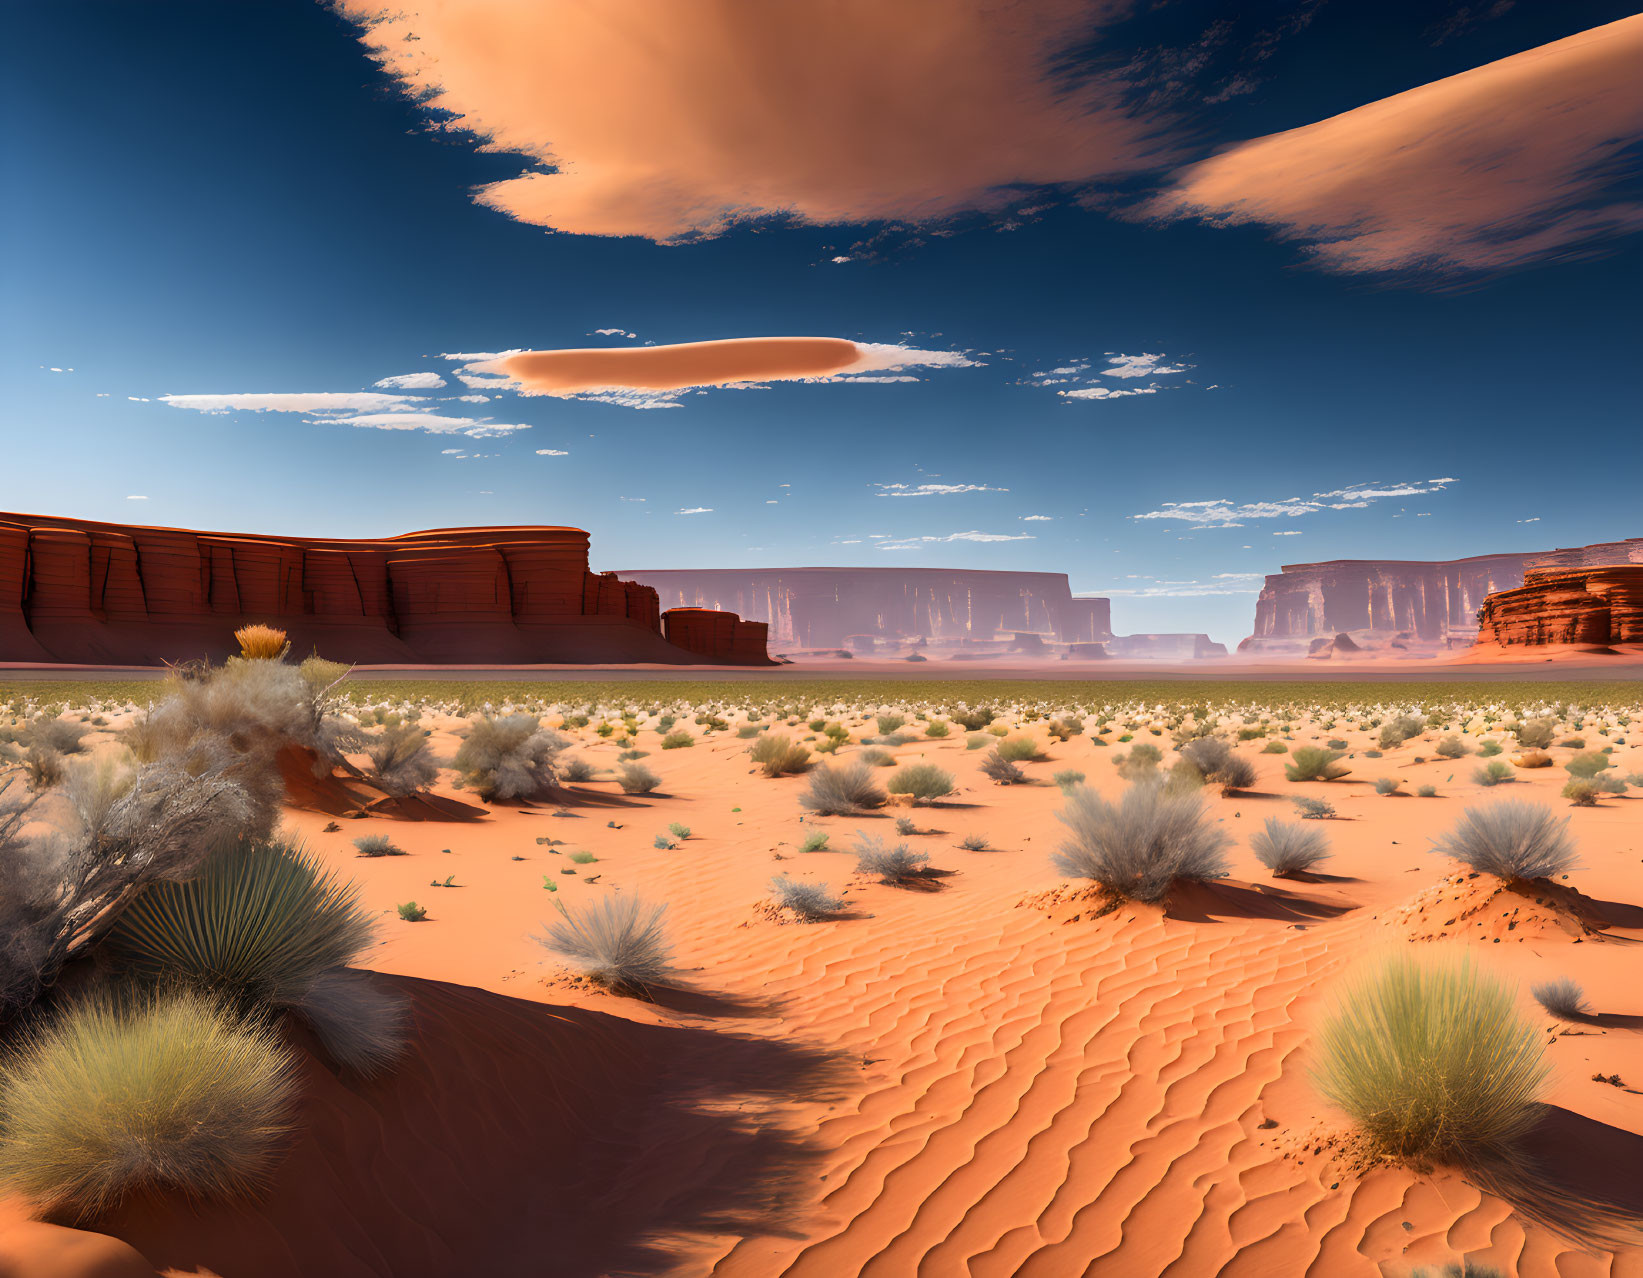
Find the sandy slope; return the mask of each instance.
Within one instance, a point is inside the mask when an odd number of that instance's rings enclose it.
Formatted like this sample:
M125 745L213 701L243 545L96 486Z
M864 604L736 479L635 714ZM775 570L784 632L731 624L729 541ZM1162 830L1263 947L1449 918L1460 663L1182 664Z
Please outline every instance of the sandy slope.
M1256 793L1212 802L1236 839L1230 880L1179 894L1167 911L1132 905L1104 915L1064 890L1047 859L1061 833L1051 771L1074 766L1108 794L1121 789L1108 748L1047 742L1030 787L992 786L959 735L896 751L942 762L964 787L950 805L799 822L800 779L751 775L743 741L719 732L691 749L651 754L667 794L628 800L606 782L573 788L564 806L496 807L482 824L355 820L297 811L291 823L363 885L388 937L373 965L410 991L417 1007L417 1054L395 1078L366 1085L311 1067L307 1127L265 1203L224 1209L137 1202L96 1226L181 1272L375 1274L978 1275L1377 1275L1469 1255L1520 1275L1643 1275L1643 1247L1617 1244L1586 1251L1533 1220L1537 1213L1568 1223L1595 1196L1643 1212L1643 797L1569 810L1556 767L1487 793L1469 780L1478 760L1432 760L1433 734L1375 759L1355 758L1347 781L1302 787L1282 780L1284 756L1250 753L1262 772ZM1306 1082L1308 1030L1335 980L1365 956L1403 944L1464 946L1524 984L1523 1005L1546 1030L1555 1072L1537 1148L1545 1169L1539 1193L1509 1190L1517 1208L1454 1170L1427 1175L1367 1163ZM569 907L612 890L667 900L685 987L648 1005L570 982L529 936L551 914L545 874ZM1425 849L1468 802L1534 796L1571 814L1587 865L1568 881L1584 898L1498 894ZM1278 884L1247 851L1248 834L1296 793L1327 795L1339 809L1327 875ZM912 815L939 877L917 891L852 878L854 830L886 830L893 815ZM847 887L848 916L816 925L781 924L759 908L769 876L781 870ZM1564 975L1581 980L1600 1017L1562 1033L1528 999L1528 982ZM362 832L390 831L411 856L362 861L348 841ZM1439 798L1377 797L1369 783L1383 774L1438 786ZM841 850L799 855L797 842L818 824ZM693 836L674 850L654 849L652 838L677 819ZM413 897L430 908L428 923L400 923L392 907ZM1622 773L1643 770L1643 746L1617 748ZM608 764L616 748L589 735L581 754ZM569 874L565 854L578 848L600 859ZM959 850L970 833L988 836L993 851ZM1340 732L1298 731L1292 746Z

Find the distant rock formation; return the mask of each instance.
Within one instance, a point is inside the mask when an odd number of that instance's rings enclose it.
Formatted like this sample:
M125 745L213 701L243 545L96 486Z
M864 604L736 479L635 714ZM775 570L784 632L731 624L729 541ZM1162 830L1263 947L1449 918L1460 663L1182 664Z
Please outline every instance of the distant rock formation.
M1225 645L1211 640L1206 634L1178 633L1115 635L1106 645L1107 654L1115 657L1185 661L1228 656Z
M764 664L767 660L767 623L743 620L735 613L703 609L675 608L662 613L663 629L670 643L721 664Z
M0 661L143 665L203 656L222 658L235 649L231 630L249 620L285 628L298 654L315 649L338 660L378 664L703 663L767 664L759 629L736 622L680 623L664 637L657 593L644 585L588 570L589 534L565 526L439 529L376 540L306 539L129 526L33 515L0 514Z
M1253 633L1239 645L1239 652L1305 655L1319 639L1330 642L1343 633L1365 650L1395 646L1431 650L1470 646L1478 634L1477 613L1491 594L1521 587L1529 568L1643 562L1643 538L1559 550L1487 555L1449 561L1342 560L1283 566L1280 573L1269 575L1258 599Z
M664 608L702 608L728 611L769 625L771 642L777 650L858 647L864 638L874 638L882 648L890 640L1011 641L1028 634L1061 644L1103 642L1111 636L1109 599L1073 597L1066 574L911 567L810 567L800 568L681 570L624 570L621 575L656 589Z
M1643 561L1587 567L1537 567L1529 569L1521 586L1489 595L1479 612L1479 647L1562 644L1605 647L1621 644L1643 644Z

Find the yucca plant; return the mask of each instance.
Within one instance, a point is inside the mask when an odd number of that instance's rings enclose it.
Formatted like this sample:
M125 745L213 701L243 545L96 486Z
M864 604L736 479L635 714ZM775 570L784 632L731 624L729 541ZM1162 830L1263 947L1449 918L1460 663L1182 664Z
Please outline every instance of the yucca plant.
M281 660L288 654L290 647L287 633L283 630L261 624L250 624L235 630L234 636L240 647L241 656L247 660Z
M318 858L296 845L276 840L267 842L243 841L209 858L199 876L183 881L150 884L121 915L104 943L113 957L154 980L184 979L244 1005L290 1006L299 1002L323 972L352 963L374 940L374 923L358 902L357 885L339 881Z
M180 1189L198 1198L233 1197L253 1190L273 1166L288 1128L294 1088L292 1059L270 1024L246 1025L221 1003L198 991L178 990L118 1000L106 995L71 1004L17 1042L0 1066L0 1188L77 1220L103 1213L138 1188Z
M1548 1073L1537 1028L1518 1013L1510 987L1478 971L1470 959L1424 961L1396 954L1348 986L1319 1031L1314 1082L1329 1101L1345 1111L1383 1154L1413 1162L1467 1162L1507 1156L1537 1120L1537 1097Z

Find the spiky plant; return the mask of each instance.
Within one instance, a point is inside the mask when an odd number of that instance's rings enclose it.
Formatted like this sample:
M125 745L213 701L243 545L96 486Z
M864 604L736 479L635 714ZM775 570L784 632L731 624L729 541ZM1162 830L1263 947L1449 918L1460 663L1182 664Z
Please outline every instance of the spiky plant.
M1288 876L1308 871L1331 855L1328 838L1321 829L1283 822L1270 817L1265 820L1264 829L1256 832L1250 839L1250 847L1260 861L1277 876Z
M105 942L109 952L126 965L157 981L184 979L243 1005L288 1006L299 1003L323 972L353 963L375 940L374 922L359 903L357 885L339 880L317 857L294 844L244 841L209 858L198 876L186 881L152 883L124 910Z
M1057 816L1073 834L1051 858L1056 868L1067 877L1090 879L1116 895L1147 902L1162 900L1177 881L1201 881L1223 876L1226 871L1225 850L1232 840L1208 820L1205 802L1197 793L1144 782L1131 786L1116 805L1084 786L1068 792L1066 806Z
M1550 878L1576 867L1576 847L1568 832L1569 817L1558 818L1546 807L1518 800L1503 800L1465 809L1453 829L1434 841L1433 850L1461 861L1475 871L1496 875L1502 879L1523 881Z
M809 772L809 789L798 798L802 807L819 815L840 815L883 806L887 794L877 786L868 767L858 763L847 766L818 767Z
M928 804L953 792L955 788L954 776L932 763L918 763L904 766L888 779L886 788L892 794L909 794L916 804Z
M906 843L887 847L882 838L858 831L857 858L857 872L877 876L883 883L900 884L928 872L928 854L912 852Z
M779 907L789 909L803 921L812 922L827 918L839 912L843 907L843 901L829 892L827 884L804 881L785 874L773 877L770 882L770 889Z

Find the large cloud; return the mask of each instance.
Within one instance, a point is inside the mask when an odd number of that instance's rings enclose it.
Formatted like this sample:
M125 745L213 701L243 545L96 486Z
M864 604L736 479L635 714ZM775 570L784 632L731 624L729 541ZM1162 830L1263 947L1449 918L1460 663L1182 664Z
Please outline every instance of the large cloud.
M692 0L338 0L338 9L361 25L361 41L413 97L484 140L484 149L528 156L545 168L480 188L478 200L516 219L573 233L641 236L660 241L721 233L736 220L780 213L821 225L884 219L929 220L1005 203L1024 187L1084 184L1135 173L1164 161L1154 127L1123 106L1125 84L1116 70L1070 72L1064 56L1134 9L1136 0Z
M817 337L766 337L730 339L657 346L514 351L469 359L462 372L502 379L526 395L586 396L616 403L632 397L642 404L670 400L678 392L694 388L756 385L777 380L881 381L883 372L915 367L971 367L977 362L962 353Z
M1145 206L1154 217L1198 216L1222 223L1268 222L1285 238L1303 241L1319 264L1350 273L1422 269L1451 273L1490 271L1578 252L1601 238L1643 227L1643 204L1606 193L1643 129L1643 15L1609 24L1391 97L1302 128L1242 143L1180 172L1174 187Z

